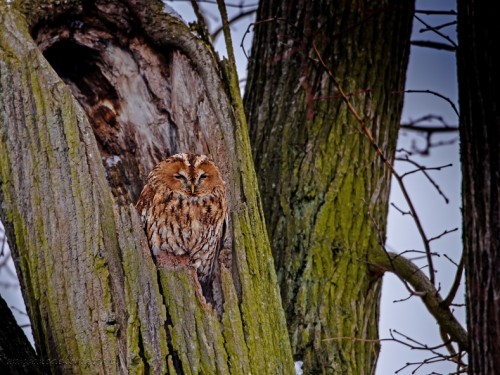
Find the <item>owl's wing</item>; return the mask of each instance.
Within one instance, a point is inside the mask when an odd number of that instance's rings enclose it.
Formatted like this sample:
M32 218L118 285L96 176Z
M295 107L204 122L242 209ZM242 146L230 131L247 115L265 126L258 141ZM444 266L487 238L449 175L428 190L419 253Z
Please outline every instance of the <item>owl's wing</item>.
M135 207L138 212L141 216L144 209L146 209L147 210L150 206L153 200L154 194L149 184L146 184L143 189L135 205Z
M213 304L215 300L223 301L220 276L221 272L220 269L221 263L230 268L230 257L221 256L221 253L226 247L229 248L228 241L228 217L226 213L221 231L221 235L218 240L215 247L214 255L211 261L208 271L203 279L199 279L203 294L208 302ZM216 308L220 316L222 313L222 308L219 303Z
M228 219L228 215L226 213L223 223L220 236L216 244L214 256L211 263L208 275L208 282L211 282L213 273L216 266L219 262L219 260L227 266L229 266L223 259L219 259L221 252L224 248L229 247L226 242L227 242Z
M157 188L148 183L144 187L135 206L140 215L144 216L147 211L152 207L163 205L169 202L172 198L172 190L166 186L162 186Z

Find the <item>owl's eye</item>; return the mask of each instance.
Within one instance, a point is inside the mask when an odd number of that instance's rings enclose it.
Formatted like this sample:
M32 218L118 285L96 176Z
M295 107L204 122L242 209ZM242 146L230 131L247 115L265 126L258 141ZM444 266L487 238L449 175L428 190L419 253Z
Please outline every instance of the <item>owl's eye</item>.
M175 179L182 180L186 180L188 179L184 176L179 174L175 174L174 177Z
M204 179L208 177L208 175L207 175L203 173L203 175L202 173L199 177L199 179Z

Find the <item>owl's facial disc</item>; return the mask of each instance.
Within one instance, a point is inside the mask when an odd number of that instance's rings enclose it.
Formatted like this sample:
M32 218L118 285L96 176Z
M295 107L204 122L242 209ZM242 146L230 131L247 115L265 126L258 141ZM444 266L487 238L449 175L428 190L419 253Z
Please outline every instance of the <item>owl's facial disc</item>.
M195 196L196 195L203 195L204 190L201 185L204 180L209 176L202 171L196 176L191 173L187 174L184 169L180 169L175 173L174 172L173 177L176 181L176 185L178 186L178 189L183 191L187 194Z
M193 161L187 157L175 158L164 165L164 171L169 182L170 189L182 194L194 197L199 197L213 194L214 189L224 184L220 177L217 167L210 161L202 157Z

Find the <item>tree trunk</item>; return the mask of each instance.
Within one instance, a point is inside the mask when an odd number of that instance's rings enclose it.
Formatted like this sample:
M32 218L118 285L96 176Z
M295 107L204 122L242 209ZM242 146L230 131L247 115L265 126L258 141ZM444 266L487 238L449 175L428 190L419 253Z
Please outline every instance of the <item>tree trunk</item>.
M459 91L461 152L463 180L462 189L463 213L463 238L466 257L466 268L467 321L469 333L469 374L490 374L497 373L500 365L500 300L497 296L500 292L500 200L500 110L498 106L498 88L500 84L500 76L498 68L500 60L496 52L500 28L488 5L478 1L458 1L458 33L459 47L457 55Z
M71 0L55 4L51 1L19 1L8 4L0 0L0 119L1 213L31 320L37 351L53 374L177 373L292 374L293 362L251 157L246 125L237 98L231 97L227 75L202 39L198 38L178 19L164 12L161 1L117 0L91 2ZM217 277L213 285L214 301L207 302L191 269L158 269L152 257L138 216L133 206L151 167L168 155L183 151L210 154L220 166L228 187L231 215L225 248L217 262Z
M384 238L390 185L390 174L374 151L372 146L359 130L360 124L342 100L342 96L329 74L333 75L375 138L376 143L390 160L394 152L400 119L414 5L412 1L395 2L383 1L378 3L331 1L261 1L258 12L244 101L250 130L254 159L262 193L264 209L295 359L304 361L304 373L368 374L374 372L379 346L377 340L381 282L378 274L370 272L370 253L379 249L378 237Z

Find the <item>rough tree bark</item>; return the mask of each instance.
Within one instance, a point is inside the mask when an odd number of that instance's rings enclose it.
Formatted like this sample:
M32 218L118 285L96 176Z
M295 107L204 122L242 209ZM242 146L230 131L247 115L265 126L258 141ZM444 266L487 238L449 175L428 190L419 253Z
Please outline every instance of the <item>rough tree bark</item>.
M414 2L318 1L274 1L261 1L258 12L244 101L249 125L255 164L260 184L268 229L295 359L304 361L304 373L369 374L374 372L379 346L377 341L381 275L371 271L370 260L372 252L380 254L377 238L384 235L391 175L359 129L359 124L342 100L336 86L319 60L323 60L371 131L378 146L391 158L394 153L403 101L403 93L408 57ZM377 230L372 221L376 222L381 234Z
M472 1L458 1L458 37L459 45L457 56L460 113L460 129L462 166L463 236L466 264L467 323L469 332L469 374L490 374L497 373L500 365L500 300L498 296L500 292L500 212L500 110L498 106L498 88L500 84L500 59L495 51L498 49L499 24L488 5L476 0Z
M176 18L165 13L161 1L132 0L88 1L15 1L8 4L0 0L0 209L32 324L38 354L53 374L179 373L288 374L293 372L292 356L260 202L241 102L230 85L235 84L206 44ZM220 166L228 186L231 214L230 230L214 287L215 306L206 303L191 270L157 270L150 253L139 219L133 207L146 176L155 163L170 154L182 151L209 153Z

